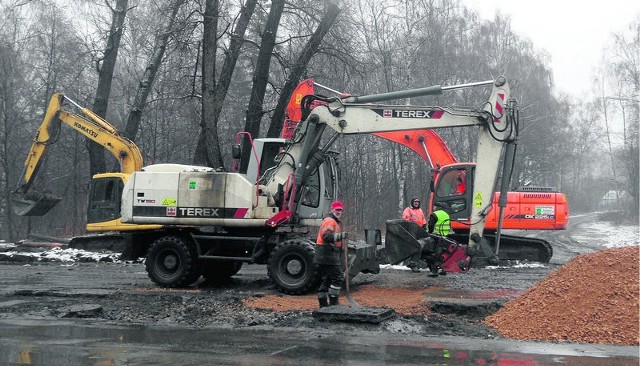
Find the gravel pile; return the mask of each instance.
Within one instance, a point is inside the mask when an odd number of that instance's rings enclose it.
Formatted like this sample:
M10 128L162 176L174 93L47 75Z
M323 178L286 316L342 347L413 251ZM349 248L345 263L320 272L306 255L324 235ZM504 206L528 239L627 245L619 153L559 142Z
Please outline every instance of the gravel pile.
M499 331L505 337L523 340L558 341L626 345L640 345L639 306L639 246L604 250L578 256L536 284L517 298L505 304L503 308L485 319L485 323Z

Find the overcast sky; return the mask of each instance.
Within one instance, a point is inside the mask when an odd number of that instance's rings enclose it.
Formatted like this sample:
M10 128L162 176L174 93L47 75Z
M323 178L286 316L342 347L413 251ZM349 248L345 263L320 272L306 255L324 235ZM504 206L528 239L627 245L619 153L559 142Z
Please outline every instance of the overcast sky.
M556 90L565 92L576 97L587 95L592 90L591 80L603 57L603 50L611 39L610 35L625 30L628 26L640 13L640 0L613 0L599 1L577 0L538 0L534 1L512 0L462 0L468 7L476 10L483 18L492 19L498 10L503 14L511 17L512 30L521 36L530 39L538 50L547 50L551 57L550 64L553 70Z

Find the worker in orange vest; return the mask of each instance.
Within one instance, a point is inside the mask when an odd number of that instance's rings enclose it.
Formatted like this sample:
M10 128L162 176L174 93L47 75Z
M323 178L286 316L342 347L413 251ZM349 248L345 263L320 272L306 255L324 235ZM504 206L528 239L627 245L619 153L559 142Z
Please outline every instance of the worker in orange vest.
M423 212L420 206L420 199L416 197L412 198L410 206L405 208L403 212L403 219L405 220L414 222L426 230L427 226L426 227L427 221Z
M330 305L339 305L339 296L342 285L344 279L342 265L342 241L347 239L347 232L342 232L339 224L343 211L343 203L340 201L335 201L331 203L330 212L323 220L319 229L316 244L314 263L318 265L321 275L321 282L318 292L318 300L321 308Z

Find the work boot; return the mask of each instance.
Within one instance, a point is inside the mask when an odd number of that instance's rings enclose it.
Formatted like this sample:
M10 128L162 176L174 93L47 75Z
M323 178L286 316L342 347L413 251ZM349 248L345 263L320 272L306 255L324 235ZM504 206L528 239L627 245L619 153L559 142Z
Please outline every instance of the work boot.
M438 275L442 275L443 276L447 274L447 272L441 268L439 266L437 270Z
M333 306L334 305L340 305L339 301L339 297L337 296L329 296L329 305Z
M428 273L428 276L431 277L438 277L439 271L439 267L430 267L430 273Z
M319 293L318 296L319 307L321 308L325 307L329 305L328 298L328 296L326 292L322 293Z
M411 271L415 273L419 273L420 271L418 264L414 262L409 262L405 263L405 265L412 270Z

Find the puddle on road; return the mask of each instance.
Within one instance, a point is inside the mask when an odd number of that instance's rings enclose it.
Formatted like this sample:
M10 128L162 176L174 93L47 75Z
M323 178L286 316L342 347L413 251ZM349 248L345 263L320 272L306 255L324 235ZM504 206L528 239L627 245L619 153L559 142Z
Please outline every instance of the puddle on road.
M465 290L440 287L430 287L425 290L424 295L426 299L431 300L489 300L493 301L508 300L517 297L521 291L514 289L504 289L482 290Z
M384 339L376 336L366 341L358 337L341 337L341 342L336 342L334 337L315 337L291 335L284 331L278 332L249 330L243 331L228 329L203 329L82 325L70 323L40 323L30 324L26 322L21 325L0 324L0 332L3 336L0 345L0 364L15 365L113 365L117 364L136 365L171 364L194 365L210 364L239 366L260 364L273 365L296 365L305 364L324 365L347 364L380 365L415 365L432 364L452 366L475 365L584 365L588 364L630 366L637 365L637 356L608 355L605 347L592 348L587 352L579 346L523 343L503 344L496 342L479 345L477 339L449 344L445 339L435 339L410 340L395 338Z

